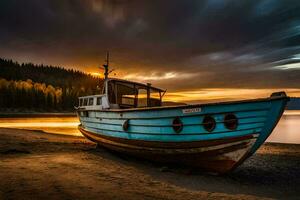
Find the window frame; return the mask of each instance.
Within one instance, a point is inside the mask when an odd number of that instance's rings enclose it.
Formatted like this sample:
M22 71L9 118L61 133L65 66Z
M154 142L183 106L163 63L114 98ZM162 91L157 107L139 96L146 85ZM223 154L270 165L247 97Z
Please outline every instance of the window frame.
M88 99L88 106L93 106L94 104L94 99L95 98L91 97L89 98Z
M88 98L84 98L83 105L83 106L87 106L88 104Z
M96 100L96 105L102 105L102 97L97 97Z

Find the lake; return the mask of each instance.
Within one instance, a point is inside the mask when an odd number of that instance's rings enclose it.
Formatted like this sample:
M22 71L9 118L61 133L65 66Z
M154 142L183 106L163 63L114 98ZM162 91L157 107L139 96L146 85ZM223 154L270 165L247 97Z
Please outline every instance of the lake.
M9 128L15 128L33 130L41 130L45 132L60 134L74 135L78 136L82 136L80 132L78 131L77 126L79 125L79 121L77 117L73 116L56 116L54 117L41 116L37 117L18 117L0 118L0 127ZM300 111L286 111L280 120L278 124L271 135L266 142L291 143L300 144Z

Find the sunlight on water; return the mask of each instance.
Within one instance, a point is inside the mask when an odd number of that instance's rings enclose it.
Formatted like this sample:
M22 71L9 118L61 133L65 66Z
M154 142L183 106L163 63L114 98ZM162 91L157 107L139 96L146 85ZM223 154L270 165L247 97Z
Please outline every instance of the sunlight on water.
M79 126L79 121L77 117L38 117L40 118L33 117L30 117L26 118L0 118L0 127L7 128L15 128L33 130L38 130L50 133L63 134L79 136L83 136L82 135L77 128L78 124Z
M270 142L290 143L300 144L300 113L299 109L294 111L285 111L284 115L282 117L271 135L268 139L267 141Z
M39 130L50 133L63 134L69 135L82 136L80 132L78 131L77 126L79 125L79 121L77 117L66 117L63 116L59 117L42 117L12 118L0 118L0 127L7 128L15 128L33 130ZM300 144L300 110L294 111L286 111L280 120L277 126L267 141L270 142L291 143L295 143Z
M284 113L284 115L300 115L300 110L286 110Z

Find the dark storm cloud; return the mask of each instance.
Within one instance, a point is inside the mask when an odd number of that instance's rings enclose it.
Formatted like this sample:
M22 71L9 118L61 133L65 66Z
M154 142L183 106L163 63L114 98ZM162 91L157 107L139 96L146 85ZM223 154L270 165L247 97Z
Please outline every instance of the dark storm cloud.
M113 63L124 76L130 78L138 78L145 81L152 81L163 87L174 89L195 89L203 87L300 87L300 62L298 66L300 47L300 2L295 0L247 0L243 1L231 0L226 1L212 0L201 1L195 0L183 1L179 0L161 1L140 1L56 0L2 0L0 4L0 56L16 59L20 61L29 61L80 67L85 70L82 66L93 66L94 72L97 63L101 64L104 58L105 51L109 49L113 55Z

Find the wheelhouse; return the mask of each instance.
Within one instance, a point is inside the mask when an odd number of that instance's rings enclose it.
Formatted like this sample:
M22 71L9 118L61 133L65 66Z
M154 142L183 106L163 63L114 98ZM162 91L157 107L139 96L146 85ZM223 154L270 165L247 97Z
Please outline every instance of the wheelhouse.
M124 80L116 79L107 79L105 82L102 94L98 95L79 97L79 108L86 109L100 110L105 109L121 109L132 108L153 107L162 106L162 99L166 91L155 87L152 87L151 84L143 84Z
M162 106L162 99L165 93L166 92L158 88L152 87L151 84L144 84L128 81L116 79L110 79L106 85L107 89L108 99L111 108L130 108L153 107ZM104 87L104 92L106 89Z

